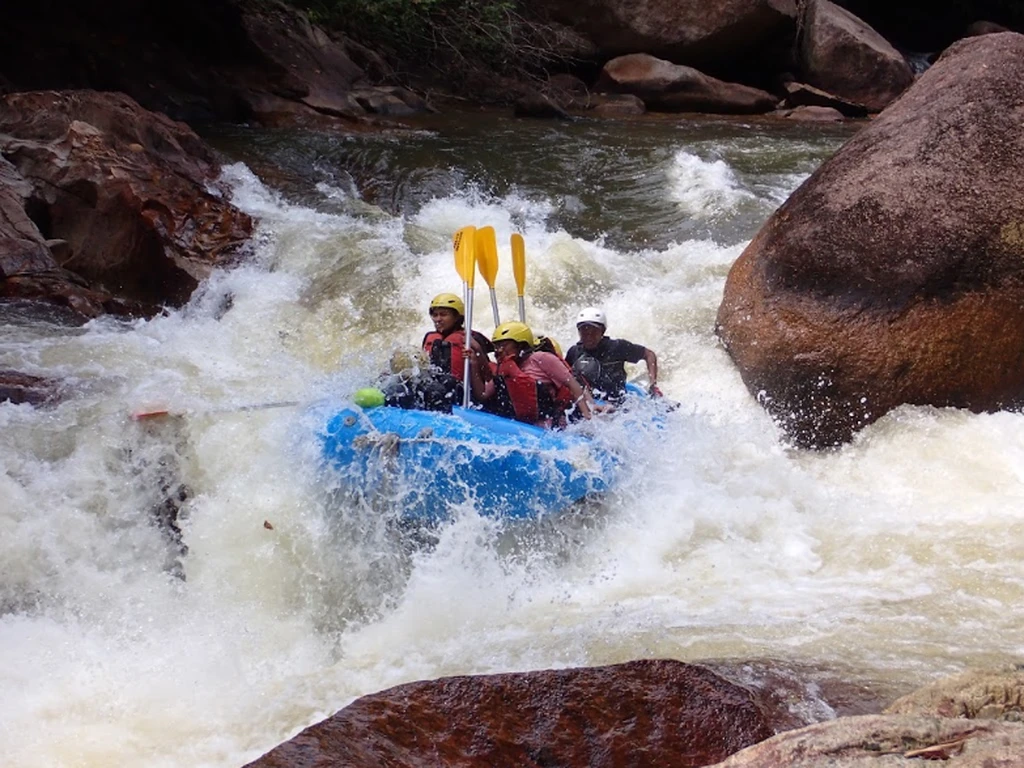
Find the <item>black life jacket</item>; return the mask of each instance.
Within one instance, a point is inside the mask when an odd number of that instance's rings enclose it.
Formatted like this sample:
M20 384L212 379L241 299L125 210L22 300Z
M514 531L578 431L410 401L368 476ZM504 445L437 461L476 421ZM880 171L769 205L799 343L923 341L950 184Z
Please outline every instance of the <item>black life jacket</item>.
M584 350L576 359L571 369L579 382L592 390L594 397L614 403L621 402L625 395L626 374L623 365L607 364L603 365L599 358Z
M435 331L428 332L424 337L422 347L424 351L428 356L431 366L440 372L455 376L458 380L462 381L464 370L465 330L458 329L445 336ZM484 335L473 330L473 338L485 351L491 345ZM485 367L480 373L485 381L490 379L490 370Z
M453 375L461 380L464 368L463 361L463 355L465 340L465 333L462 329L454 331L446 336L434 331L429 332L424 336L422 348L429 358L431 366L441 372Z

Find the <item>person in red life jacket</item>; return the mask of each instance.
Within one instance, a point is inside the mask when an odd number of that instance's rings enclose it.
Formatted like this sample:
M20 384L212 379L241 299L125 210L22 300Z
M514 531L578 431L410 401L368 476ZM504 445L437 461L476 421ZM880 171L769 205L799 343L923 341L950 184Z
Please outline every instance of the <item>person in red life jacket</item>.
M411 359L397 370L393 356L390 375L383 375L380 387L385 395L385 403L390 406L411 409L451 412L452 407L462 403L465 347L464 308L462 299L452 293L443 293L434 297L428 310L435 329L426 333L421 344L424 360L418 364ZM471 386L474 392L482 391L484 382L492 377L487 353L494 348L488 338L475 330L471 339L471 358L481 360L470 368ZM403 361L411 356L400 354Z
M583 418L590 419L591 411L583 389L564 361L554 354L534 349L535 338L530 328L521 322L512 321L498 325L491 337L498 363L494 381L483 383L480 392L473 391L492 412L524 422L550 428L565 426L567 412L576 407Z
M429 306L429 314L435 329L426 333L422 343L423 351L427 354L431 364L436 370L453 375L461 380L464 371L463 358L465 343L464 312L464 304L461 298L451 293L443 293L434 297ZM471 344L474 354L485 356L493 348L486 336L479 332L473 330Z
M596 307L584 308L578 315L576 322L580 341L569 348L565 359L576 375L588 385L596 398L604 399L611 403L619 403L625 398L627 375L624 362L637 363L643 360L647 367L649 383L648 391L651 397L661 397L662 393L657 385L658 369L657 357L653 350L626 340L606 337L607 319L603 310Z
M421 347L429 360L429 372L417 383L423 402L417 406L431 410L447 410L462 401L466 333L464 325L464 304L461 298L452 293L441 293L434 297L429 306L429 313L434 329L425 334ZM481 377L475 386L471 380L472 391L482 391L482 384L490 379L491 369L486 363L488 353L493 347L487 337L473 330L470 345L473 357L477 358L480 364L471 366L470 377Z

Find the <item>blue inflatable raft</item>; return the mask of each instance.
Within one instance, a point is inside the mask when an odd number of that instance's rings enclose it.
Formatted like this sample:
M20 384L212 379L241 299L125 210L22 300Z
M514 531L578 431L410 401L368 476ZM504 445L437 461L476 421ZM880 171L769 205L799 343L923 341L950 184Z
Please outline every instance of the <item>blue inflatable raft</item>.
M454 506L469 503L483 515L512 517L532 517L561 510L589 496L610 490L615 483L619 460L588 437L570 432L547 430L472 409L455 408L451 414L379 406L366 409L348 403L329 414L321 436L323 456L340 474L344 486L400 512L401 517L428 521L446 518Z

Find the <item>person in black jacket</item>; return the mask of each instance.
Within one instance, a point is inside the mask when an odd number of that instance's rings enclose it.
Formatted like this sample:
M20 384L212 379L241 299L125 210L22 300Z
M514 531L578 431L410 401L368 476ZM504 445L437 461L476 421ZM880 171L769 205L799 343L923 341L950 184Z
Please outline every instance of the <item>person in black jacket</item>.
M594 397L613 403L621 402L625 396L627 376L624 363L639 363L642 359L646 364L649 381L649 392L652 397L661 397L662 393L657 385L658 368L656 355L653 350L626 340L606 337L607 321L605 313L598 307L587 307L578 314L576 323L580 341L569 349L565 358L581 382L590 387Z

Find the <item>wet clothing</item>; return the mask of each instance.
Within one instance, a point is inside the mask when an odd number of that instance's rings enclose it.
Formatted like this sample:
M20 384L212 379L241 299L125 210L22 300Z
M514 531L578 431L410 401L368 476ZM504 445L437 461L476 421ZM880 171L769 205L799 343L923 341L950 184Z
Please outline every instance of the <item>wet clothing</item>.
M451 413L452 407L462 403L464 391L461 381L448 374L428 370L408 379L398 376L390 376L379 384L385 395L385 405L407 409L435 411Z
M579 341L569 349L566 355L566 360L581 383L590 387L595 397L613 402L621 401L625 397L627 376L624 363L638 363L644 359L647 351L646 347L624 340L602 337L594 351L587 351Z
M503 416L539 426L564 426L566 419L566 411L573 407L574 399L567 386L573 377L572 372L565 363L555 355L545 352L534 352L523 359L507 358L498 365L495 380L495 395L488 410Z

